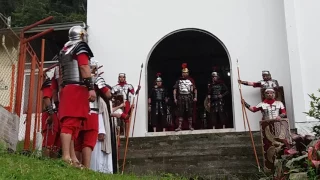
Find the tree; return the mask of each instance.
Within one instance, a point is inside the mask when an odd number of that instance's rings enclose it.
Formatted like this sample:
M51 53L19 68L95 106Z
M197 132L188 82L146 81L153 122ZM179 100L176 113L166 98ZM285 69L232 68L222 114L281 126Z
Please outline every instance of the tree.
M310 105L310 110L307 112L304 113L306 114L310 117L312 117L318 120L320 120L320 97L318 97L313 93L311 94L309 94L310 100L311 98ZM313 127L313 131L314 131L317 137L320 137L320 126L318 125ZM320 92L320 89L317 91Z
M12 27L21 27L26 26L45 18L49 16L54 16L54 19L47 23L57 23L79 21L86 21L86 12L87 0L0 0L0 12L6 16L12 16Z

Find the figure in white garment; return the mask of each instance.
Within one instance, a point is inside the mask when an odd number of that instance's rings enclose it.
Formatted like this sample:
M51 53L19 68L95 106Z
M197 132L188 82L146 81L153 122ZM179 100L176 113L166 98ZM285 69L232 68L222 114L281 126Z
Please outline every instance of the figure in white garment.
M112 154L111 142L111 138L109 116L107 108L107 106L102 98L100 98L99 103L99 130L98 139L95 147L92 153L92 155L90 167L92 170L104 173L113 173Z

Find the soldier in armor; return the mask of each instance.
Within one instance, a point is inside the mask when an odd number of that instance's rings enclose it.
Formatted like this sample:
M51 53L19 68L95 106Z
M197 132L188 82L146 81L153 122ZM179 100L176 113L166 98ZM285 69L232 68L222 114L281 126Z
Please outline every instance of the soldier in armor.
M216 126L218 119L219 119L224 128L227 121L227 115L224 106L225 103L223 98L228 94L228 90L227 87L223 81L219 79L218 73L216 72L212 72L211 77L212 75L212 81L208 85L208 96L207 94L208 101L208 105L210 108L210 120L209 127L213 127L214 130Z
M261 111L262 113L262 120L268 120L275 119L279 120L286 117L286 111L284 106L282 102L280 101L276 101L275 98L275 92L273 88L267 88L265 91L265 100L257 105L258 106L251 106L242 99L242 100L244 103L246 108L253 112Z
M83 122L83 126L82 126L77 139L75 143L75 148L77 155L78 159L81 159L82 159L82 163L85 167L89 168L90 167L91 155L97 141L98 137L101 139L103 135L98 135L98 130L99 124L98 126L99 118L98 120L99 110L98 101L99 97L103 97L103 99L107 99L107 100L111 98L111 93L104 80L100 75L99 77L98 66L98 62L93 60L92 59L90 63L91 67L91 73L92 79L94 82L94 86L97 96L96 100L93 102L89 102L90 109L89 120ZM81 154L81 158L80 158L80 154Z
M174 88L173 94L174 96L174 101L177 105L178 126L179 127L175 130L177 131L181 131L182 129L182 125L184 116L187 115L190 130L195 130L192 126L193 110L193 102L197 102L197 98L196 87L194 81L190 78L189 77L189 71L186 63L182 63L182 77L179 78L176 82L173 88Z
M129 121L129 115L131 103L131 97L134 95L139 93L140 88L139 86L136 92L135 92L133 87L132 85L127 83L126 80L126 74L124 73L119 73L118 80L118 84L112 87L112 91L111 93L116 96L118 95L122 95L123 96L124 104L125 104L123 112L121 116L121 119L124 119L125 123L125 128L126 136L129 131L130 126Z
M151 107L151 125L153 128L154 132L156 132L157 128L158 127L162 127L163 131L164 132L165 132L167 124L167 111L166 104L168 101L167 92L165 88L163 87L162 82L162 78L159 76L162 74L158 73L157 72L156 84L153 88L150 95L149 100L148 98L149 107Z
M254 88L258 87L263 88L275 88L279 87L278 81L274 79L272 79L270 72L266 70L265 70L261 72L263 73L262 74L263 80L261 80L257 82L250 82L246 81L238 80L240 84L241 84L249 86L253 86Z
M43 98L44 110L42 113L42 131L43 139L42 146L45 150L43 151L43 155L47 157L56 158L61 147L60 136L59 132L60 130L60 124L59 120L57 116L57 107L53 101L53 95L54 91L57 87L56 88L57 84L55 80L52 75L54 70L50 71L48 71L45 75L46 79L42 85L41 90L43 94Z
M96 100L96 94L94 88L94 83L92 79L89 61L93 54L87 43L87 32L82 26L72 26L69 31L69 41L64 46L59 55L59 65L61 88L59 93L60 97L59 112L58 112L61 123L62 160L78 168L83 168L83 165L79 161L76 156L74 148L74 141L77 139L82 122L88 120L90 111L88 101L93 102Z

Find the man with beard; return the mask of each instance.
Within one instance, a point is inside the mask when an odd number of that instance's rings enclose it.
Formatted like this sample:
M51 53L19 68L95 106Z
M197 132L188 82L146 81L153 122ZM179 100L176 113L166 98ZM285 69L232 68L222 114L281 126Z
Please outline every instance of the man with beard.
M275 119L279 120L286 117L286 111L284 106L282 102L280 101L276 101L275 98L275 93L274 89L270 88L267 88L265 91L265 97L266 99L262 102L255 106L250 106L243 98L242 100L245 105L246 108L253 112L261 111L263 116L262 115L262 120L268 120Z
M151 106L151 126L153 127L153 131L155 132L157 131L157 127L161 127L163 130L163 132L165 132L167 124L167 109L166 104L168 101L167 92L165 88L163 87L162 82L162 78L160 77L161 73L157 73L156 85L153 88L151 92L151 94L148 100L149 106L150 108Z
M189 127L191 131L195 129L192 127L193 109L193 102L197 102L197 96L196 87L194 82L189 76L189 71L186 63L182 63L182 77L179 78L176 82L173 88L174 88L173 94L174 98L174 102L177 104L178 128L174 131L181 131L182 129L182 125L184 116L186 115L188 119Z
M224 128L227 121L227 116L226 112L224 108L224 103L225 103L223 98L228 94L228 90L227 87L222 80L220 80L217 72L212 72L211 77L212 75L212 80L210 84L208 84L208 97L207 95L208 101L208 105L210 108L210 121L209 126L214 128L215 129L218 119L219 119Z
M266 70L265 70L261 72L263 73L262 74L263 80L261 80L257 82L250 82L246 81L238 80L238 82L244 85L251 86L253 86L255 88L259 87L262 88L275 88L279 87L278 81L274 79L272 79L270 72Z
M60 150L61 146L59 131L60 131L60 124L59 120L57 116L57 108L56 103L53 103L53 93L56 92L57 87L57 83L55 79L51 76L52 72L48 71L45 75L46 76L46 80L45 81L42 85L41 90L43 94L43 98L44 110L42 113L42 129L43 141L42 146L44 149L44 153L43 151L44 156L53 158L57 158L58 152Z
M98 64L97 62L92 60L91 63L91 73L92 79L94 82L94 86L97 96L96 100L92 102L89 103L90 109L89 119L88 120L83 122L83 125L79 133L79 135L75 143L75 149L77 153L77 157L82 160L82 164L87 168L89 168L91 159L92 152L96 144L98 138L102 141L104 139L104 135L102 134L98 134L99 120L98 116L99 114L99 103L98 101L99 97L103 97L102 98L107 100L111 98L111 95L110 90L107 86L104 80L100 75L99 77L98 68Z
M83 168L76 156L74 148L74 142L78 136L82 122L89 120L89 105L88 101L94 102L96 99L96 94L94 90L94 84L92 80L89 62L90 58L93 57L93 53L87 43L87 32L82 26L72 26L69 31L69 40L60 52L59 65L61 85L59 110L58 114L61 122L61 131L62 153L62 159L66 162L78 168Z
M125 106L124 105L124 110L121 116L121 119L124 119L125 123L125 135L128 136L130 126L129 121L129 115L131 104L131 97L134 95L139 93L140 87L140 85L138 88L136 92L135 92L133 87L132 85L127 83L126 80L126 74L124 73L119 73L118 80L118 84L112 87L112 92L110 92L114 95L122 95L123 97L124 102Z

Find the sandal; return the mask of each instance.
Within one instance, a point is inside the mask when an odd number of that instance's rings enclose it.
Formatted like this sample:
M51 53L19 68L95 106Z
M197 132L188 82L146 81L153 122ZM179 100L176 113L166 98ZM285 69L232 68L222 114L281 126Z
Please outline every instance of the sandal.
M67 159L69 160L62 160L65 162L69 165L74 167L77 168L81 169L81 170L85 168L84 165L83 165L79 162L73 162L73 160L71 159Z

